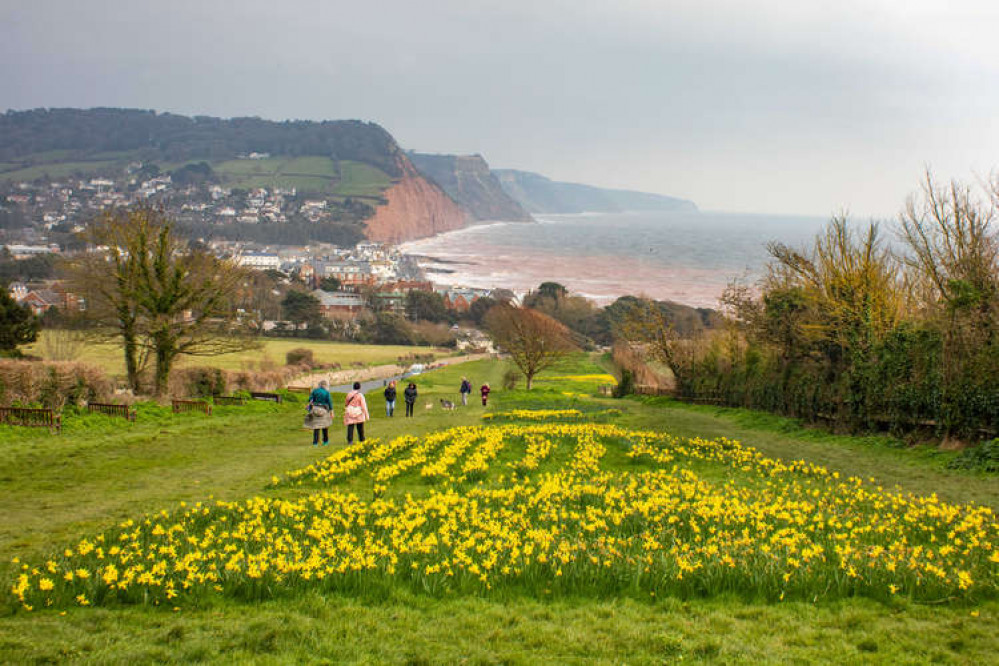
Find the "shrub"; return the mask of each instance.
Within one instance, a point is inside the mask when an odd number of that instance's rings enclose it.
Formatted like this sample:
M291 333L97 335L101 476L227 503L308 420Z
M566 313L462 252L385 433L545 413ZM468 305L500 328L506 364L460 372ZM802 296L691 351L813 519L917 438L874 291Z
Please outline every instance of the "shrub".
M171 396L182 398L191 397L207 397L224 394L227 389L226 373L217 368L200 367L178 369L171 373L168 390Z
M310 368L315 366L313 350L306 348L296 348L289 350L286 354L286 364L291 366L302 365L310 366Z
M250 370L232 371L206 367L186 368L178 369L172 373L169 392L172 397L207 397L237 391L272 391L283 388L297 376L308 373L311 368L306 365L291 365L269 370L254 371Z
M502 380L502 384L505 389L510 390L515 389L520 375L518 371L510 367L504 374Z
M613 396L616 398L620 398L629 395L633 392L634 382L633 373L627 369L621 369L621 381L613 388Z
M947 464L950 469L966 469L983 471L993 473L999 473L999 438L984 442L973 448L966 449Z
M112 383L100 368L81 363L67 362L34 362L19 360L0 360L0 406L40 404L51 409L61 409L65 404L77 405L89 401L103 401L109 399L113 391Z

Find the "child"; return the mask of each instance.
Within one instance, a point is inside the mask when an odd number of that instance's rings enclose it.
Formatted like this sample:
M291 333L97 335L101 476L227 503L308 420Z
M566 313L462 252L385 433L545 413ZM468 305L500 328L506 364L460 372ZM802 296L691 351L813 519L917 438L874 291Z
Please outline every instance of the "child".
M482 404L485 407L487 404L488 397L491 389L488 383L486 383L481 386L480 391L481 396Z

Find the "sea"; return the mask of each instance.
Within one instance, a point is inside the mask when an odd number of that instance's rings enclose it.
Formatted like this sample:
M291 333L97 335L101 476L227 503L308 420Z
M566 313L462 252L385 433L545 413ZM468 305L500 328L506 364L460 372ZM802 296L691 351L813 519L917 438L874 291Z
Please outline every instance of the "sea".
M572 292L605 305L621 295L639 295L701 307L717 307L719 296L733 280L753 285L764 273L768 258L766 245L773 240L795 247L809 246L829 218L717 212L644 212L588 213L570 215L536 214L534 223L510 222L482 223L453 232L403 244L400 249L407 254L416 255L431 280L440 285L509 289L521 295L548 280L563 284Z

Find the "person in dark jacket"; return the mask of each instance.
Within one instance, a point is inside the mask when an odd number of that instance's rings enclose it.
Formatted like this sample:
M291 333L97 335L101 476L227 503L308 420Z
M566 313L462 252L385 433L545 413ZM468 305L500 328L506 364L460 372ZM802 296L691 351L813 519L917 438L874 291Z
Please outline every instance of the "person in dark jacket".
M316 388L312 390L309 397L308 410L305 421L304 428L313 430L313 446L317 446L319 442L319 435L321 429L323 445L328 445L329 440L328 429L332 422L333 408L327 382L323 379Z
M394 410L397 394L396 383L395 381L391 381L384 391L384 395L386 403L386 413L387 417L392 417L394 414Z
M416 400L418 394L416 384L411 382L404 391L404 398L406 405L406 416L410 417L414 415L414 408Z
M472 392L472 386L470 382L466 377L462 377L460 388L461 401L463 406L467 406L468 395Z

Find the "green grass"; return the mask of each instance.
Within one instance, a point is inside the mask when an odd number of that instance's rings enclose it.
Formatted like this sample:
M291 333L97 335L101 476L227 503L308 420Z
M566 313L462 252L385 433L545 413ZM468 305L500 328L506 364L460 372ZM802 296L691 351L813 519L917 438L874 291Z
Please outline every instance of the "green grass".
M302 191L324 193L331 191L336 173L335 166L331 159L322 157L302 157L298 158L278 157L271 157L258 160L232 160L213 165L215 171L228 186L247 189L260 187L265 188L296 188Z
M120 163L114 161L73 162L49 163L8 171L0 172L0 181L31 181L44 176L54 179L62 179L79 174L90 175L106 172Z
M302 191L344 196L379 197L392 181L385 173L370 165L347 160L337 163L328 157L310 156L296 158L274 157L257 160L231 160L214 165L214 169L230 187L246 188L265 187L297 188Z
M855 597L829 602L764 603L726 597L678 599L489 597L425 595L398 588L377 599L314 591L256 603L213 597L194 608L172 609L138 606L16 613L0 603L0 662L31 663L73 660L88 663L140 663L154 661L398 663L657 663L687 661L722 663L989 663L999 651L999 603L921 605L902 599L887 604ZM94 416L68 421L61 437L27 429L0 428L0 559L5 564L14 554L29 561L126 518L209 498L236 499L257 495L285 497L304 490L268 487L270 476L306 466L329 453L309 446L309 433L300 429L302 403L262 404L219 409L215 416L169 414L161 407L142 405L135 425ZM501 381L506 365L486 360L417 376L422 403L456 395L460 376L467 375L476 387L487 380L494 390L490 408L498 411L520 406L547 407L622 408L621 425L666 430L679 435L725 435L743 440L772 456L809 459L849 474L868 471L880 480L920 492L943 491L954 501L981 500L995 491L995 481L965 473L945 471L917 455L874 441L818 433L739 411L692 407L662 400L585 397L583 383L541 381L533 392L502 390ZM380 391L367 395L372 416L368 436L387 438L406 433L418 435L454 425L480 423L483 411L476 400L453 413L418 408L415 419L385 418ZM584 357L574 357L548 373L548 377L602 372ZM334 427L337 442L343 427Z
M414 354L434 354L439 357L450 354L431 347L405 346L379 346L298 339L264 338L261 348L211 357L181 357L176 367L208 366L229 370L261 370L285 365L287 351L298 348L307 348L313 351L315 362L325 364L340 363L345 370L357 364L368 366L396 363L399 357ZM124 376L125 372L121 348L117 343L87 343L73 360L98 366L113 376ZM52 353L46 341L53 333L43 330L39 341L21 348L25 353L46 358Z
M942 451L930 446L908 448L893 438L878 435L860 436L836 435L822 429L806 427L796 420L751 410L692 405L665 398L634 397L623 402L652 408L632 411L628 423L637 427L654 427L667 417L668 429L677 435L711 437L724 436L750 444L768 456L790 461L804 459L850 476L866 479L875 478L887 487L897 486L905 491L921 494L936 493L941 499L951 502L974 502L999 510L999 479L994 475L946 468L946 463L957 454Z
M339 180L332 193L344 197L351 196L372 198L380 197L383 191L392 185L391 178L379 169L367 164L348 160L340 161L340 169Z

